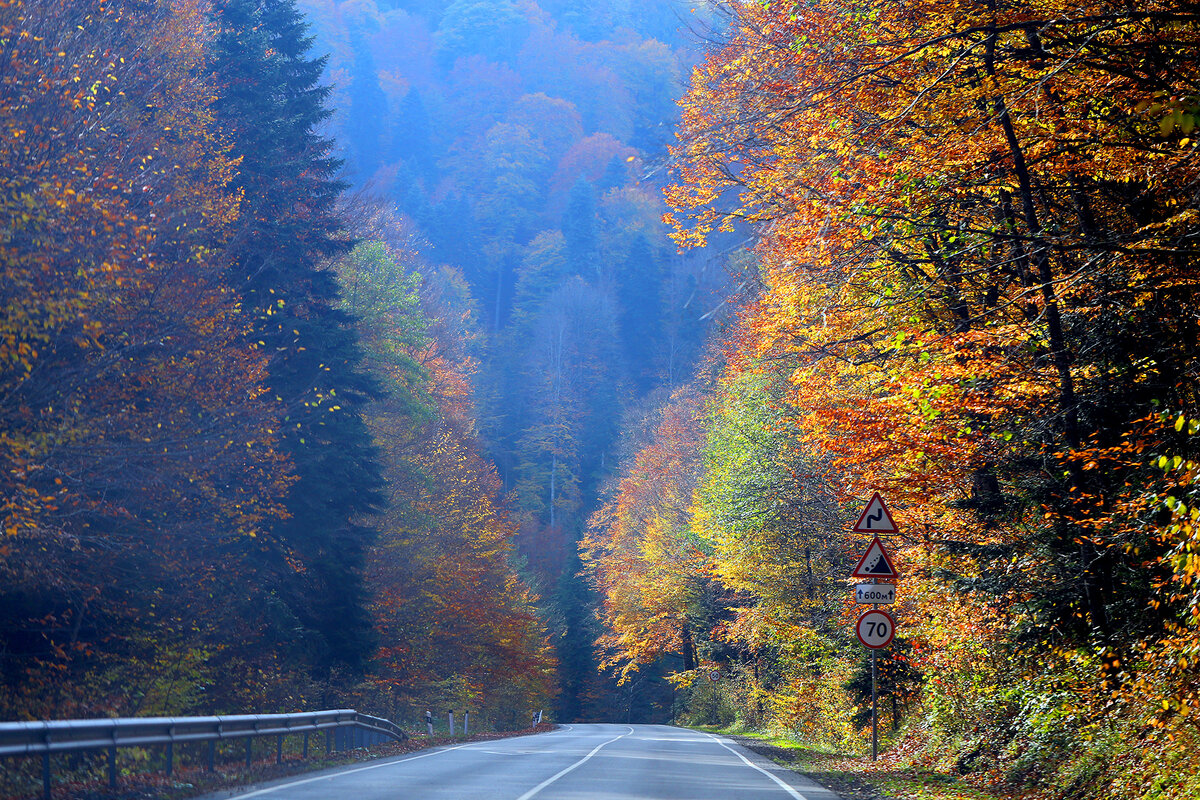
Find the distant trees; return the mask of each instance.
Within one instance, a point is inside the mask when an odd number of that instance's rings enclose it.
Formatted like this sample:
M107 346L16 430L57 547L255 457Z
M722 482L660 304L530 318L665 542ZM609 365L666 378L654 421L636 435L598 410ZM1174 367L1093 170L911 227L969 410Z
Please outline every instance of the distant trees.
M512 0L455 0L446 7L439 24L437 36L439 59L448 66L457 58L466 55L482 55L493 61L504 62L512 60L528 34L529 23L522 8Z
M291 0L94 4L63 0L20 0L0 6L0 209L0 532L0 717L12 718L293 710L352 697L368 672L390 687L419 691L434 675L511 714L550 696L554 666L529 591L508 564L510 528L493 472L478 452L472 429L470 325L461 280L448 272L431 279L427 295L379 241L352 248L331 143L316 132L330 112L304 24ZM399 630L410 636L402 645L442 656L415 666L383 663ZM416 628L398 625L395 598L406 591L422 599ZM456 648L433 648L441 635L457 639Z
M510 565L514 527L509 521L494 468L479 455L473 428L471 373L474 363L464 346L463 331L445 323L435 325L430 313L452 317L453 298L423 292L421 268L444 281L412 251L396 250L405 228L393 222L384 232L388 240L363 241L337 265L345 309L357 318L370 371L381 380L382 393L366 414L375 441L382 453L388 500L379 525L380 535L368 554L366 574L379 649L369 677L371 702L410 713L421 702L443 701L440 694L450 684L478 718L511 725L524 723L523 712L530 704L547 705L553 694L554 663L544 629L533 608L534 598Z
M331 69L351 80L370 51L389 110L382 139L390 144L372 187L395 201L429 239L429 258L459 268L476 300L488 340L478 373L480 436L497 465L502 485L518 497L518 534L528 578L543 598L543 613L575 655L559 660L591 673L591 609L564 607L590 599L574 581L575 542L582 533L595 489L609 475L622 413L629 403L664 384L686 383L710 323L705 316L718 302L709 291L723 282L726 273L698 257L676 256L659 219L664 208L653 154L677 113L674 96L687 59L675 30L680 18L627 5L584 8L558 2L378 2L311 3L320 41L331 53ZM364 119L335 118L351 147ZM335 95L345 107L354 91L348 82ZM647 36L644 22L661 38Z

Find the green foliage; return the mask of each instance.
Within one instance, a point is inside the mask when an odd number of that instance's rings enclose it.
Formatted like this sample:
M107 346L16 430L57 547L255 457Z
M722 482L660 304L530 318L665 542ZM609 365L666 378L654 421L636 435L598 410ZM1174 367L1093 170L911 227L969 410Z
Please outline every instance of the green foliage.
M413 426L425 425L436 413L436 404L430 393L428 370L418 356L430 343L427 321L422 310L420 297L421 275L416 272L406 274L398 260L382 241L362 241L338 263L337 270L341 286L341 308L356 318L367 366L378 379L392 409L410 419Z
M839 538L831 534L841 514L820 474L824 468L800 446L781 423L786 413L761 377L746 375L724 386L713 402L705 450L705 472L697 496L696 518L699 530L712 547L722 580L732 588L752 592L770 612L789 617L807 606L827 603L834 587L829 580L844 573L845 564Z

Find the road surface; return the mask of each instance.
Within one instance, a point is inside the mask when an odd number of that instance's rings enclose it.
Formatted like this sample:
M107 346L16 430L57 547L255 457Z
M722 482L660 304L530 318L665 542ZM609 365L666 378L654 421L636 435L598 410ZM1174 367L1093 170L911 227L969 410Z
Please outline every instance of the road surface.
M206 800L228 798L278 800L522 800L834 800L837 795L721 737L668 726L595 724L565 726L551 733L443 747L254 787L246 791L210 795Z

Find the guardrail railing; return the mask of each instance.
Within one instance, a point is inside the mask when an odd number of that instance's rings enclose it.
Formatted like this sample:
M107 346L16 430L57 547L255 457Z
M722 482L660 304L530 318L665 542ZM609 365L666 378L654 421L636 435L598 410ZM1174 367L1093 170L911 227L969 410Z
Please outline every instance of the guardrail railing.
M175 743L209 742L207 767L215 770L216 742L244 738L246 742L245 758L247 767L251 764L253 738L277 736L276 763L282 763L284 736L303 735L303 757L308 758L311 733L325 732L326 753L394 740L404 740L409 736L391 721L347 709L283 714L188 717L127 718L0 723L0 757L42 756L43 798L51 799L51 756L55 754L94 750L108 750L108 783L115 788L117 779L117 749L123 747L165 746L166 775L173 774Z

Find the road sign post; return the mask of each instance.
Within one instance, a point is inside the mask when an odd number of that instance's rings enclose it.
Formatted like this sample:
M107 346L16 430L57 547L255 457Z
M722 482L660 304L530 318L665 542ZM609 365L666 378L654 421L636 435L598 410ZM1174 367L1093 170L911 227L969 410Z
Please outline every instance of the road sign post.
M887 612L873 608L860 616L856 625L856 634L863 645L873 650L885 647L892 642L895 629L894 619Z
M855 591L855 602L872 605L872 609L860 615L856 626L856 634L861 643L871 650L872 696L872 760L878 760L878 712L877 650L890 644L895 634L895 620L887 613L880 610L878 606L895 603L895 584L878 584L879 579L899 579L899 574L878 535L900 533L880 492L875 492L853 528L854 533L874 534L874 538L852 572L851 577L869 580L869 583L857 584Z
M872 541L852 572L851 577L867 579L894 579L900 577L881 540L876 536Z

